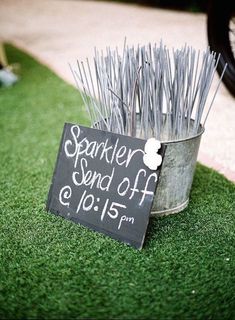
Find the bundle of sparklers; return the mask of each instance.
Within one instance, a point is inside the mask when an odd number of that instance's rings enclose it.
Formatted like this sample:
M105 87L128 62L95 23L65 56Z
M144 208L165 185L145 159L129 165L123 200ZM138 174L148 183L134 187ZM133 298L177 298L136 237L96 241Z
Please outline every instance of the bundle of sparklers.
M216 90L209 104L205 109L208 96L220 56L208 49L201 53L186 45L183 48L169 51L161 42L159 46L150 44L146 46L130 47L125 44L121 55L117 49L114 50L107 48L105 53L96 51L92 65L87 58L86 63L80 61L75 68L70 67L77 85L81 92L84 102L89 114L92 126L96 128L135 137L145 138L154 137L162 141L168 141L188 138L200 132L204 126L221 82L223 74L218 82Z

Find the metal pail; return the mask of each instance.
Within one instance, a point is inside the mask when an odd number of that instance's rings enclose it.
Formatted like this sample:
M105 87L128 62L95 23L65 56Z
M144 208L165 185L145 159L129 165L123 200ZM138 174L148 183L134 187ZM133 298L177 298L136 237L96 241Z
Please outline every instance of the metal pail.
M183 210L187 207L189 200L189 196L192 184L201 137L204 131L204 127L200 126L198 134L192 134L194 125L194 121L191 118L189 130L185 138L169 141L165 141L162 139L161 143L165 143L167 146L157 189L151 212L151 216L160 215L165 215L177 213ZM136 138L143 138L140 133L140 125L138 117L137 120L137 127ZM149 132L149 138L153 137L150 130ZM163 138L165 133L164 127L162 134ZM96 128L96 124L94 124L92 128Z
M176 213L181 211L187 207L189 200L189 196L192 184L197 158L201 137L205 129L201 126L198 134L184 139L165 142L167 146L158 185L156 194L152 208L151 215L166 215Z

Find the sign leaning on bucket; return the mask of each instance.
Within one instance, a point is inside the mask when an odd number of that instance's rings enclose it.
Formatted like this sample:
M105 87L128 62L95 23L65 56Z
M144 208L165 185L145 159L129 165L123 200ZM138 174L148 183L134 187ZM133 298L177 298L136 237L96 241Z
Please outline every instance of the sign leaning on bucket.
M150 213L159 178L161 166L166 146L153 138L144 140L100 130L89 128L83 126L65 123L53 177L47 200L47 211L81 224L93 230L98 231L131 245L138 249L142 248L149 220Z

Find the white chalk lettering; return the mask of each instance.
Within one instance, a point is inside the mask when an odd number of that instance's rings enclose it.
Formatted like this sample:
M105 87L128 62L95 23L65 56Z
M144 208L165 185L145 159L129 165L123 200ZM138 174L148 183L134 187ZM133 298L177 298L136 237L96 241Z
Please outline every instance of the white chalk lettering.
M122 222L127 222L133 224L134 224L134 217L128 217L125 215L123 215L120 219L118 227L118 230L121 228Z
M77 140L80 134L80 127L75 125L71 127L71 132L73 139L73 141L69 140L66 141L64 147L65 153L67 157L73 157L75 156L77 152L78 146ZM68 148L70 147L68 146L73 146L74 144L74 152L69 152ZM76 132L77 130L77 134Z
M74 168L78 167L77 166L77 164L79 156L83 154L83 152L84 154L88 145L88 140L85 138L81 140L77 145L77 151L75 159ZM83 147L85 142L86 143L86 147L82 150L81 149L82 145Z
M81 186L82 185L89 186L91 190L94 186L98 189L102 190L103 191L109 191L110 186L114 176L115 168L112 168L111 174L102 176L102 174L96 171L92 172L91 170L86 171L87 166L88 168L88 163L85 157L80 160L81 175L79 171L74 171L72 175L72 179L73 183L77 186ZM79 177L80 175L80 179L79 181Z
M100 159L101 161L105 156L105 159L107 163L111 163L111 156L109 160L108 156L108 152L113 149L113 148L112 144L111 146L107 146L109 140L107 138L106 140L101 154Z
M117 190L119 195L122 196L124 196L127 192L129 189L130 185L130 181L126 176L118 186ZM122 192L121 189L123 185L124 184L126 183L127 184L125 189L125 186L123 190Z
M112 203L108 212L108 216L109 214L110 218L115 219L118 217L119 213L117 208L114 207L125 208L126 208L126 206L116 202L112 202Z
M145 152L141 149L137 149L133 150L130 149L128 153L128 156L126 162L126 167L128 167L131 160L134 155L138 152L142 153L143 155L144 153Z
M98 155L98 151L99 153L100 148L104 148L105 143L103 142L100 143L96 145L96 149L94 155L96 158Z
M158 178L157 174L155 172L150 175L149 176L147 180L143 191L142 189L141 191L143 194L140 202L139 205L143 205L142 204L147 194L148 195L153 195L154 193L153 191L149 191L147 190L149 183L152 177L153 179L154 177L154 182L157 182Z
M84 199L86 195L87 191L85 190L82 195L77 207L76 213L78 213L80 209Z
M81 130L78 125L73 125L70 130L72 138L65 141L64 145L64 149L66 156L71 158L75 157L74 164L74 168L77 168L78 161L82 155L92 158L96 158L99 160L103 160L110 165L114 164L115 165L128 167L131 161L135 154L141 153L143 155L146 153L141 149L129 149L124 145L119 146L119 137L114 142L108 138L106 140L99 143L96 141L89 141L87 137L80 139Z
M130 199L132 199L135 193L135 192L139 192L139 188L138 190L137 187L139 181L139 177L141 173L143 173L145 178L146 174L146 170L142 169L140 169L137 174L135 180L133 188L130 189L132 192L129 198Z
M121 166L125 164L126 163L126 159L121 162L119 162L119 158L122 158L125 154L127 150L126 146L122 146L117 152L116 157L116 163Z
M111 163L112 165L115 156L119 141L119 139L117 139L115 143L112 155L111 160L110 164Z
M62 205L69 207L70 202L69 201L65 202L64 199L68 200L72 195L72 191L71 187L67 185L68 186L64 186L60 191L59 196L59 200Z
M109 201L109 199L106 199L105 204L102 211L101 217L101 221L103 221L107 208Z
M93 141L89 143L88 144L88 145L86 149L86 155L92 157L90 158L94 158L94 154L96 149L96 143L97 142ZM90 152L89 150L90 148Z
M82 207L84 211L88 211L91 210L92 206L93 207L95 197L94 199L94 196L91 194L88 195L84 198L83 205ZM89 202L90 200L90 204Z

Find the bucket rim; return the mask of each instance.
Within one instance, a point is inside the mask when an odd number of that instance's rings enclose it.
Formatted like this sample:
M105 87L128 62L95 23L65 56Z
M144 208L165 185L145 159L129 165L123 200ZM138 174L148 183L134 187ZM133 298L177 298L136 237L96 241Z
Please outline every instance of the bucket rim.
M176 143L183 142L195 139L202 135L204 133L205 129L205 127L200 124L200 130L197 134L184 138L173 140L161 140L160 142L164 144L172 144Z
M199 137L204 133L205 129L205 128L201 123L199 126L200 130L197 134L184 138L173 140L160 140L159 139L160 143L165 144L171 144L183 142L195 139ZM93 123L92 128L95 128L95 124L99 122L100 121L97 121ZM135 136L134 138L145 140L147 139L142 139L141 137ZM190 122L194 122L195 121L194 119L190 119Z

